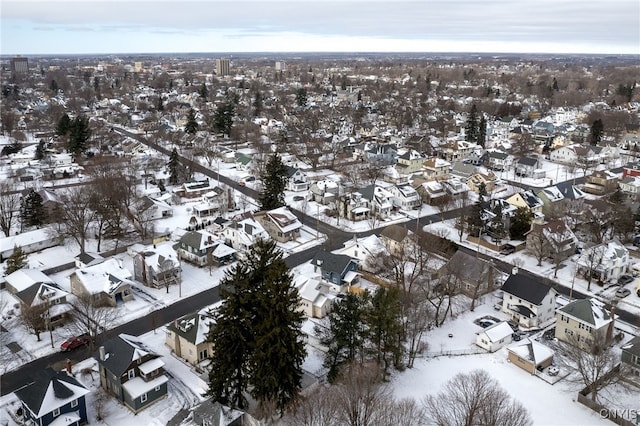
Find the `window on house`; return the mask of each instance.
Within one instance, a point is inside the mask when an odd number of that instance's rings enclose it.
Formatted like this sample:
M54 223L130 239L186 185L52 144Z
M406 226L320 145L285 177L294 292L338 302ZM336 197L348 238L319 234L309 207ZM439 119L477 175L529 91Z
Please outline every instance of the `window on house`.
M143 403L147 401L147 394L145 394L147 393L143 394L140 398L141 403Z
M77 399L72 401L71 402L71 407L73 408L78 406L78 401Z
M131 379L135 377L135 371L134 369L130 369L128 372L128 378Z
M209 350L205 349L201 351L200 351L199 355L199 359L202 360L207 358L208 356L208 351Z
M60 415L60 410L61 409L57 408L55 409L54 409L52 414L54 418L55 417L56 417Z

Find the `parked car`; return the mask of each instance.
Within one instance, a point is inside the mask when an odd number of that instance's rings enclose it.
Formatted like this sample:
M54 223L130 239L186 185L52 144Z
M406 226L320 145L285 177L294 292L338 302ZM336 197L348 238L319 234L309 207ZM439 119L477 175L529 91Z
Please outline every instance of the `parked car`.
M620 285L625 285L633 281L634 279L633 275L625 274L619 277L617 282L619 286Z
M620 288L615 292L615 296L619 298L623 298L629 295L631 292L629 289L625 288Z
M501 251L500 250L500 254L504 255L508 255L514 253L515 251L515 247L511 245L505 245Z
M303 201L304 199L304 197L302 196L294 196L293 199L293 201Z
M66 352L88 344L90 340L89 336L85 334L86 335L74 336L71 337L61 344L61 351Z

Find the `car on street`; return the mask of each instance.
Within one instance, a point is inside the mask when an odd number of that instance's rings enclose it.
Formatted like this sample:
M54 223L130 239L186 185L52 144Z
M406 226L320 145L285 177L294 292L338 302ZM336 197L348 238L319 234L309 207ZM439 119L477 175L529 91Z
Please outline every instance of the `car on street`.
M79 336L73 336L69 338L61 344L61 351L64 352L70 351L82 346L89 344L90 339L88 335L84 334Z
M619 298L623 298L629 295L631 292L629 289L625 288L620 288L615 292L615 296Z
M625 274L619 277L617 282L619 286L620 285L625 285L633 281L634 279L633 275Z

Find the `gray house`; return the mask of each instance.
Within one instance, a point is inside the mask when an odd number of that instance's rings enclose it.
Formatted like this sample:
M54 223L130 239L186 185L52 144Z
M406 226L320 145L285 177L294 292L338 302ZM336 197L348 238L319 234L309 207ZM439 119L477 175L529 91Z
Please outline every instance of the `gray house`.
M339 255L324 251L319 251L312 260L312 264L315 272L319 272L323 280L329 282L334 290L341 292L345 291L347 286L352 284L357 278L358 274L357 272L358 266L357 260L345 255Z
M636 386L640 387L640 336L636 336L627 343L622 346L621 359L624 377L635 384Z
M115 397L124 405L135 413L139 412L151 404L167 395L167 383L169 379L164 373L164 364L159 355L150 350L136 337L125 334L119 334L118 336L107 341L100 348L98 353L94 355L98 362L100 374L101 385L104 390Z

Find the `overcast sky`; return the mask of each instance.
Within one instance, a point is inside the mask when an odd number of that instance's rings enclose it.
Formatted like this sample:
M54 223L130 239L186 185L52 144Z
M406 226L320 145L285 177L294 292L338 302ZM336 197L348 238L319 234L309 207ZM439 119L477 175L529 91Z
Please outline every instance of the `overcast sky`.
M390 0L352 0L348 1L308 0L272 1L263 0L243 1L196 0L192 1L158 0L68 0L64 1L0 0L1 38L0 53L5 55L118 53L207 52L303 52L307 51L366 52L504 52L527 53L611 53L640 54L640 0L428 0L412 1Z

